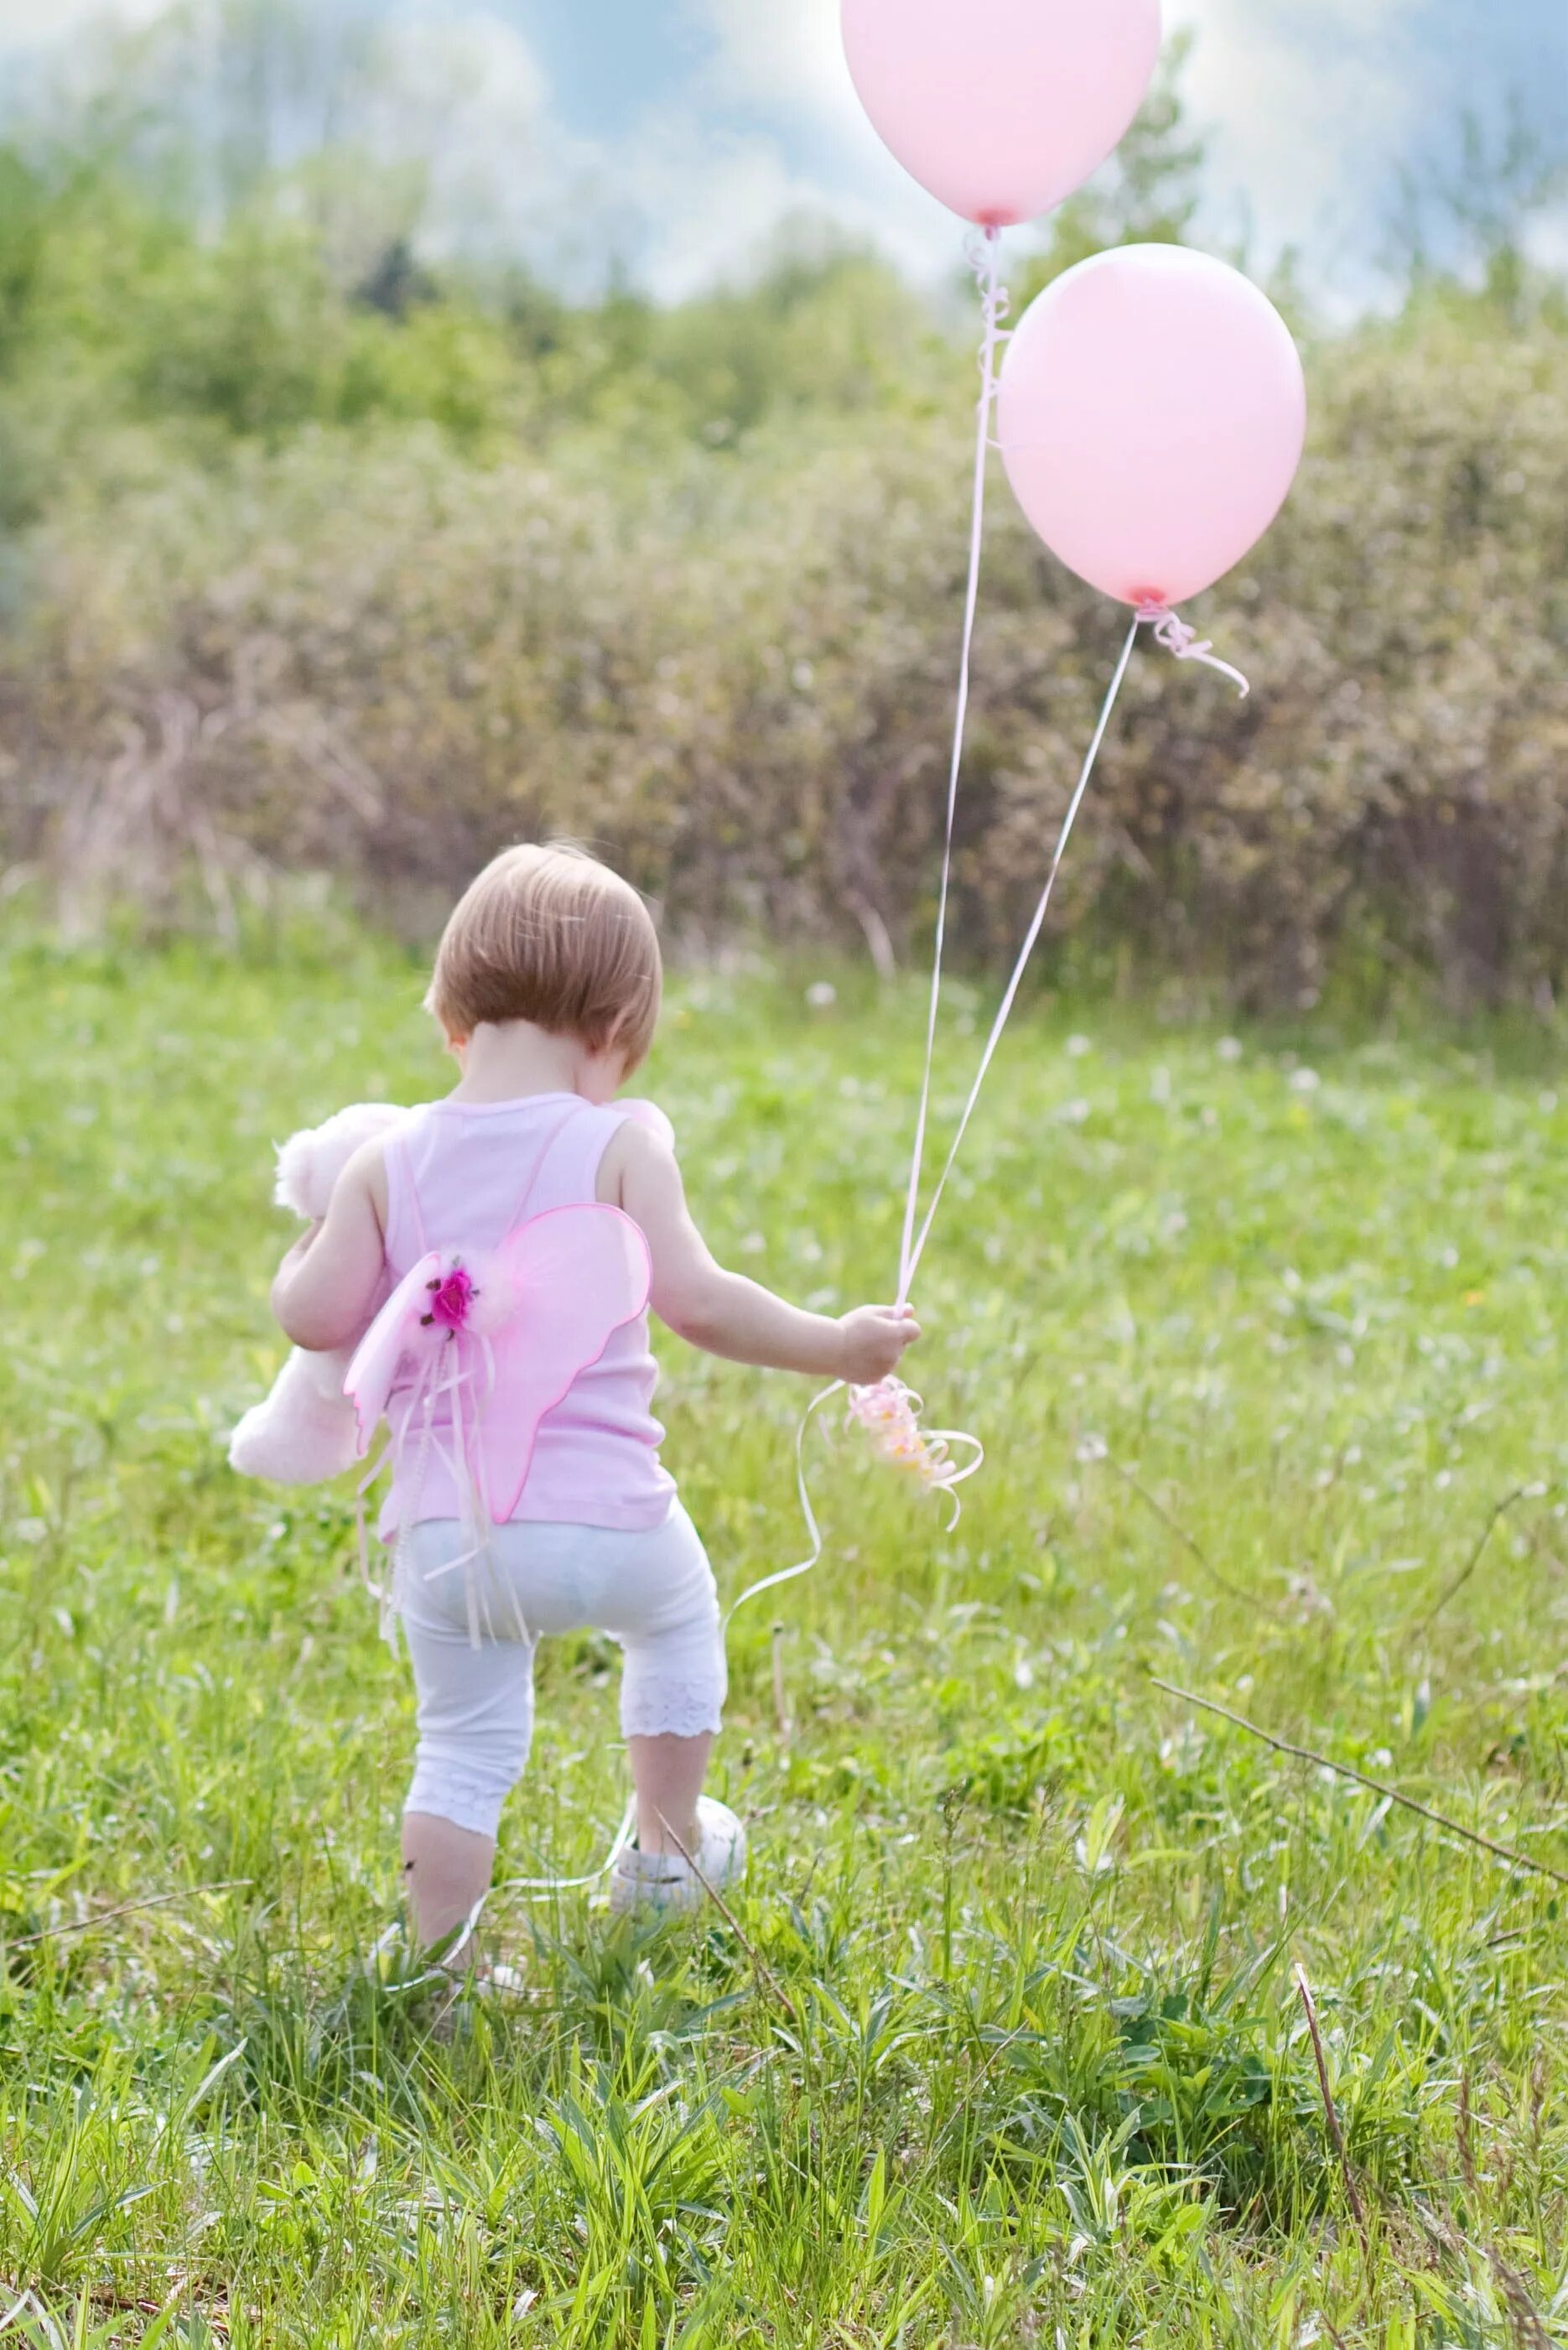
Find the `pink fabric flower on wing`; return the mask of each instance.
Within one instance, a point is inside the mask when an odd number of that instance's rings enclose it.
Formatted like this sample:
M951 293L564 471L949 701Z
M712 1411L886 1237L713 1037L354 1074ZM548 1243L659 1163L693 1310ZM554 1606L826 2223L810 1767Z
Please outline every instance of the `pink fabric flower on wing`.
M473 1303L480 1294L469 1272L462 1264L453 1264L444 1275L427 1285L431 1299L430 1310L421 1317L424 1326L436 1326L451 1334L461 1332L467 1327Z

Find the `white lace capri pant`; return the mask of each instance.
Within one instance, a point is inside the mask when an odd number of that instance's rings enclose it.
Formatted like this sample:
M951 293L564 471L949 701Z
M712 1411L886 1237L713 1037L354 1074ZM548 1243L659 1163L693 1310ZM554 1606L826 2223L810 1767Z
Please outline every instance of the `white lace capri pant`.
M533 1670L537 1638L590 1627L607 1633L624 1650L619 1718L624 1736L694 1735L720 1730L725 1687L724 1647L714 1579L699 1535L679 1502L661 1526L634 1532L524 1520L493 1529L486 1558L465 1562L469 1541L458 1522L433 1519L414 1526L399 1565L399 1606L415 1677L419 1736L415 1773L405 1808L493 1837L505 1798L526 1767L534 1721Z

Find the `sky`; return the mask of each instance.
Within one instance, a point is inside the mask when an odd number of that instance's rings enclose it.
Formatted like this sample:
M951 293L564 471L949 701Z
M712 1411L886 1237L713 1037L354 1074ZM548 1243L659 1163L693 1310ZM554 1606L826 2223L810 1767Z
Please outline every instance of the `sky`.
M340 7L376 26L382 68L371 142L424 161L432 185L428 234L436 245L485 244L588 257L611 252L657 295L672 299L744 267L783 218L804 212L825 215L880 244L915 276L932 279L950 269L959 227L885 152L858 108L841 57L837 0L310 0L318 16ZM1496 121L1517 96L1543 139L1568 153L1568 0L1164 0L1168 26L1190 26L1195 44L1184 87L1193 118L1210 141L1208 229L1229 248L1245 232L1257 268L1294 246L1320 292L1354 303L1365 296L1385 240L1400 165L1419 169L1451 151L1466 107ZM102 0L0 0L0 75L45 59L84 73L110 50ZM1543 253L1568 259L1568 204L1538 229ZM120 17L154 19L168 0L122 0Z

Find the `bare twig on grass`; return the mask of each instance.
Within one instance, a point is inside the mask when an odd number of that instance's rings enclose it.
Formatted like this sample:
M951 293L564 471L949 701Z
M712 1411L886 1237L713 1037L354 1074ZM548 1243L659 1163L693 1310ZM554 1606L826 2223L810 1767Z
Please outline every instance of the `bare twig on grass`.
M1326 2061L1313 1994L1302 1963L1298 1960L1293 1970L1313 2045L1329 2136L1340 2166L1347 2198L1362 2244L1364 2261L1370 2262L1370 2254L1365 2211L1350 2163L1346 2145L1331 2089Z
M185 2276L176 2279L168 2296L161 2303L151 2299L124 2293L111 2285L94 2285L87 2297L95 2308L139 2315L156 2321L168 2316L194 2289L194 2280ZM227 2339L229 2332L227 2316L213 2307L202 2306L199 2314L209 2329Z
M82 1919L66 1923L8 1940L0 1933L0 1949L23 1950L69 1936L94 1931L127 1916L169 1906L197 1895L213 1895L235 1889L248 1889L254 1882L247 1879L202 1885L126 1903Z
M1219 1570L1196 1539L1135 1474L1108 1454L1104 1463L1125 1482L1188 1551L1217 1587L1249 1608L1268 1605L1258 1594L1246 1591Z
M1277 1752L1345 1777L1518 1868L1541 1875L1559 1884L1568 1886L1568 1873L1469 1828L1399 1790L1313 1749L1277 1737L1218 1701L1203 1698L1150 1674L1151 1684L1177 1699L1231 1722Z
M741 1926L719 1890L705 1876L698 1861L663 1814L659 1814L660 1824L704 1891L714 1903L740 1942L761 1982L771 1991L797 2032L801 2029L799 2013L791 1999Z
M1469 2077L1468 2069L1461 2069L1456 2120L1456 2148L1462 2180L1473 2202L1479 2202L1480 2191L1477 2163L1475 2159Z
M1441 1593L1428 1613L1415 1627L1418 1635L1424 1635L1444 1609L1473 1575L1498 1524L1532 1489L1529 1483L1515 1488L1495 1504L1464 1566Z

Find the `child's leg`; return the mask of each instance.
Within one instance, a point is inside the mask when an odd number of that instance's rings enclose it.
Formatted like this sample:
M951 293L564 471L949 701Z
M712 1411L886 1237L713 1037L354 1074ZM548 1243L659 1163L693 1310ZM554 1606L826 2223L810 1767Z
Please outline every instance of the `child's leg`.
M696 1811L713 1742L711 1732L691 1737L670 1734L628 1737L627 1742L637 1801L639 1845L643 1853L695 1853L698 1843Z
M486 1637L475 1647L468 1617L464 1566L442 1572L444 1559L462 1555L462 1530L434 1523L416 1529L400 1613L417 1689L419 1741L414 1775L405 1807L402 1846L405 1877L416 1937L422 1948L441 1942L469 1917L490 1886L502 1805L525 1767L533 1736L533 1640ZM498 1630L508 1619L494 1610Z
M401 1851L416 1940L423 1950L441 1942L469 1918L490 1887L496 1847L495 1837L483 1835L434 1814L406 1811L403 1818ZM462 1950L452 1953L455 1960L467 1956Z
M625 1650L620 1716L636 1790L639 1849L645 1854L696 1853L698 1840L696 1811L714 1738L721 1725L726 1678L722 1625L714 1580L700 1539L684 1510L677 1505L635 1587L647 1603L633 1620L625 1600L609 1625Z

